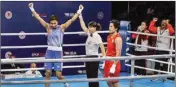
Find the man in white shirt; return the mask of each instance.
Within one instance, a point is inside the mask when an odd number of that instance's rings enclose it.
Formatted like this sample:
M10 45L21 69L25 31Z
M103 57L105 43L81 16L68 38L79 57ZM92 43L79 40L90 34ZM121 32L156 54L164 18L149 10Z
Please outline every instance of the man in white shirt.
M31 68L36 68L36 64L34 63L32 63L30 67L31 69L29 70L25 73L27 78L32 78L39 77L43 77L40 72L35 69L33 69Z

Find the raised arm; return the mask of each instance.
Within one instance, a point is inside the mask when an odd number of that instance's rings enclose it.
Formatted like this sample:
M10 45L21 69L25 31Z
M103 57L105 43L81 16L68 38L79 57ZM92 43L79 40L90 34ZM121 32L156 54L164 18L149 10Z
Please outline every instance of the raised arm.
M68 21L61 25L62 31L64 31L76 20L81 13L84 8L83 5L79 5L79 9L75 15L70 19Z
M155 17L150 23L149 27L149 31L152 33L156 34L157 32L157 27L155 25L156 21L158 21L157 17L156 19Z
M45 26L45 29L48 29L49 24L44 21L35 10L34 8L34 4L33 3L29 3L29 6L28 4L30 11L31 9L31 11L33 15L40 23L44 28Z
M83 19L82 15L81 13L79 17L80 21L80 24L83 31L87 33L88 32L88 28L87 28Z

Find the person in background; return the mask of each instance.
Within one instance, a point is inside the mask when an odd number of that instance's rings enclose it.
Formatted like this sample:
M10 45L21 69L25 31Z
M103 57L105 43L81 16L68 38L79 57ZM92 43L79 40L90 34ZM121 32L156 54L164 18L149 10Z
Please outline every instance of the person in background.
M135 44L146 46L148 46L148 36L147 35L137 34L132 34L132 38L135 39ZM148 48L140 46L136 46L135 48L134 55L139 56L143 55L147 55L148 49ZM138 32L145 33L149 33L148 29L147 28L147 24L144 20L139 27L138 25L137 33ZM139 60L135 60L135 65L142 67L146 67L146 60L145 59L141 59ZM135 71L136 74L137 72L137 75L145 75L146 73L146 71L145 70L136 68Z
M158 20L159 19L155 18L151 21L149 28L149 30L151 33L159 35L159 36L156 37L156 41L154 42L156 42L156 46L157 48L161 48L162 49L157 49L156 52L156 54L160 55L165 54L169 54L169 51L163 50L164 49L170 49L170 44L171 46L170 42L170 38L162 37L163 36L170 36L174 35L175 32L171 24L170 24L168 19L163 19L160 26L158 27L155 26L155 24ZM168 67L168 66L167 64L163 64L161 65L160 63L156 62L155 65L155 69L158 70L167 71ZM155 59L161 61L168 62L168 58L163 58L159 59ZM158 72L155 72L155 74L158 74Z
M25 67L21 64L17 64L13 63L11 64L3 64L1 65L1 69L18 69L23 68ZM11 74L24 73L22 72L16 71L12 71L10 72L1 72L4 74ZM14 59L17 58L13 55L9 55L9 59Z
M31 69L25 72L25 74L27 78L34 77L43 77L40 72L40 71L35 70L37 69L33 69L31 68L36 68L37 67L35 63L31 63L30 67Z

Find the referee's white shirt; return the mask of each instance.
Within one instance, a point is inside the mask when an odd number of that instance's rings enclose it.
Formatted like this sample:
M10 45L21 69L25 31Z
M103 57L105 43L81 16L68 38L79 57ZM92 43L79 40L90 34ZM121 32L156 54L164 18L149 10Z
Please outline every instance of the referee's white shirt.
M88 31L87 35L88 33L88 37L86 43L86 55L98 55L99 44L104 42L101 41L103 40L102 39L98 33L96 32L93 33L91 37L91 35Z

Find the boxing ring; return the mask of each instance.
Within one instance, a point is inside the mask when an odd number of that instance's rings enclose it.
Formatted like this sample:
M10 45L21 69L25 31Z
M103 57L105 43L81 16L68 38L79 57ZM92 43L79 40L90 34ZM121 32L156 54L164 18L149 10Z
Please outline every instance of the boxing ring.
M1 58L1 64L19 63L20 64L32 63L55 62L62 62L67 63L71 62L78 63L88 61L94 61L115 60L121 60L122 62L122 69L121 76L119 77L107 78L103 78L103 74L99 71L99 77L97 78L87 79L85 73L80 73L76 75L66 75L66 80L59 80L54 76L48 81L44 80L45 76L40 78L26 78L25 75L17 75L18 78L6 79L1 79L1 86L4 87L25 87L23 86L30 87L43 87L45 82L46 83L52 83L50 87L63 87L65 86L61 83L68 82L70 85L70 87L77 87L81 85L83 85L80 87L88 87L88 82L100 81L100 87L107 87L106 79L107 80L119 79L120 87L172 87L176 87L176 80L175 78L175 82L170 80L164 81L166 82L155 81L151 81L151 78L155 78L174 77L176 78L176 72L174 73L172 69L176 64L176 62L172 64L172 58L175 57L175 62L176 60L176 56L172 53L175 52L172 45L170 49L162 49L162 50L169 51L171 53L167 55L156 55L136 56L129 53L128 52L131 46L139 46L148 48L153 49L159 49L161 50L161 48L146 46L140 45L136 43L131 43L131 35L132 33L136 34L140 34L152 36L157 36L159 35L152 34L148 34L130 31L131 30L129 21L121 21L121 26L119 32L121 35L123 40L122 55L121 57L115 58L117 57L109 58L90 58L88 59L84 57L87 55L67 55L62 59L46 59L43 57L23 57L12 59ZM169 70L167 71L163 71L142 67L133 65L136 59L145 59L149 61L158 62L168 64L168 67L172 67L167 69ZM2 51L3 50L14 49L34 49L42 48L46 49L48 45L36 45L33 44L31 45L7 46L1 46ZM18 36L31 36L35 37L40 36L44 37L47 33L12 33L6 32L8 33L1 33L1 37L6 37L10 38ZM135 68L145 69L146 70L160 72L165 74L152 75L138 76L133 72ZM81 65L69 65L63 66L64 69L83 68L85 67L84 63L79 64ZM30 69L31 71L31 68L19 68L21 69L1 69L0 73L1 72L20 71L26 71ZM79 43L66 44L64 43L63 47L83 47L86 45L83 43ZM84 36L85 32L79 31L81 32L66 32L63 34L68 35L72 35L74 34L80 36L78 37ZM164 62L156 60L157 58L168 58L170 62ZM99 31L100 35L103 35L108 33L107 28L106 31ZM175 43L173 42L175 38L175 37L170 36L166 38L171 38L171 44ZM43 66L38 68L32 68L33 69L42 71L44 70ZM104 40L104 44L106 45L106 43ZM107 37L103 37L104 39ZM176 66L175 69L176 71Z
M14 84L18 84L18 86L24 84L30 84L32 87L32 83L34 85L38 84L42 85L42 83L50 82L51 83L57 84L65 82L72 83L69 85L73 84L74 85L70 87L76 87L75 84L80 84L84 83L84 86L89 80L89 82L100 81L100 86L103 87L104 87L106 83L104 82L107 80L119 79L121 83L121 81L129 82L129 84L125 86L135 87L139 87L133 84L138 84L140 87L141 85L141 84L139 85L140 81L137 79L142 79L142 82L144 79L144 82L148 82L151 80L149 80L150 78L159 77L172 77L176 76L175 73L157 70L151 69L146 68L137 66L134 65L134 60L141 59L145 59L158 62L162 62L160 61L154 60L152 59L161 58L168 58L175 57L175 54L163 55L151 55L141 56L137 56L127 53L125 54L130 56L124 56L116 58L88 58L90 59L85 58L84 59L85 55L64 56L64 59L44 59L44 57L25 58L7 59L1 59L1 63L3 64L12 63L29 63L33 62L37 63L46 62L77 62L94 61L113 60L131 60L131 65L129 64L125 64L126 66L130 66L131 68L131 72L130 74L126 74L122 73L122 76L118 77L110 78L103 78L101 73L99 73L99 78L89 79L85 79L87 77L84 75L67 76L66 78L69 78L66 80L53 80L53 79L57 79L54 77L49 81L43 80L43 78L28 79L28 80L23 78L19 79L16 79L18 81L10 81L15 79L8 80L2 80L1 82L3 87L7 87ZM135 76L134 69L135 68L139 68L147 70L155 71L158 72L165 73L167 74L159 75L151 75L139 76ZM46 45L44 46L39 45L37 46L2 46L1 49L15 49L34 48L38 48L42 47L44 48L48 47ZM24 68L26 69L5 69L1 70L1 72L14 71L25 71L30 69L28 68ZM3 34L2 32L2 36L20 35L17 33L5 33ZM86 44L66 44L62 46L83 46ZM68 68L85 67L84 65L80 66L66 66L62 68ZM25 35L45 35L45 33L37 33L31 34L33 33L28 33ZM172 81L167 81L169 82L164 82L168 85L172 87L174 82ZM64 34L76 34L85 33L83 32L69 32ZM127 42L126 44L129 45L138 46L138 44L135 44ZM155 49L159 49L161 48L151 47L147 46L148 48ZM172 52L174 52L174 50L167 49L163 49L161 50L166 50ZM125 31L128 33L137 33L139 32ZM127 34L125 41L125 42L129 40L129 38ZM34 69L40 70L44 70L43 66L42 68L36 68ZM76 79L73 77L78 77L76 76L83 78L85 78L83 79ZM155 83L153 82L151 83L156 85L157 84L160 85L164 83ZM109 31L102 31L98 33L106 33ZM125 47L127 47L125 51L128 51L128 46ZM170 63L167 64L174 65L176 64ZM169 38L176 39L172 37L171 37L167 37ZM151 35L155 36L153 34L149 34L147 35ZM149 87L153 87L155 85L151 86L153 85L149 86ZM119 84L123 86L125 85L123 84ZM138 33L141 34L145 34L143 33ZM106 42L103 43L106 44ZM146 46L142 46L145 47L147 47ZM22 81L25 80L27 81Z

